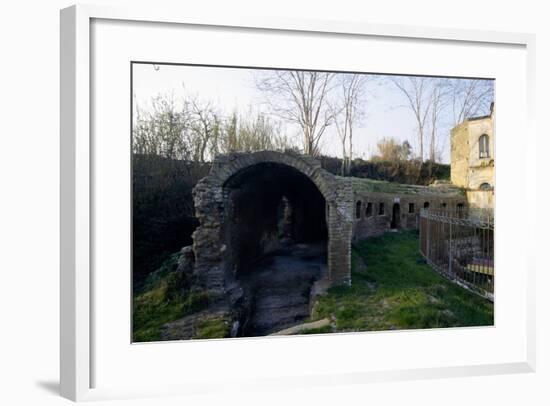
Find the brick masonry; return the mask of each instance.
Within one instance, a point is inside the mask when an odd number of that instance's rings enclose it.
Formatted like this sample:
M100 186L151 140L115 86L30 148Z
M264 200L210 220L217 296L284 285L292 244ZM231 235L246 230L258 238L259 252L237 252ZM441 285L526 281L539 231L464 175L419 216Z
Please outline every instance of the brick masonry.
M407 194L403 193L354 193L354 209L353 242L366 238L380 235L393 229L401 229L405 230L418 229L420 210L424 208L440 209L444 208L448 210L457 209L468 206L466 196L441 191L433 193ZM394 213L394 205L398 206Z
M311 157L289 152L262 151L251 153L235 153L218 156L215 160L209 175L201 180L193 190L196 214L200 224L193 236L193 248L195 260L194 270L205 289L211 294L237 298L242 294L241 288L224 262L227 248L223 231L224 219L230 211L230 204L225 186L232 177L244 170L260 163L273 163L293 168L308 177L317 187L325 199L326 205L325 215L328 230L327 277L328 285L351 284L351 245L352 241L384 233L392 228L412 229L417 228L419 211L427 201L432 209L446 203L448 208L455 207L459 204L466 205L466 198L459 190L448 185L442 188L403 185L397 188L393 184L353 178L345 178L333 175L322 168L320 162ZM395 203L399 206L398 220L393 216ZM370 202L370 210L366 210Z

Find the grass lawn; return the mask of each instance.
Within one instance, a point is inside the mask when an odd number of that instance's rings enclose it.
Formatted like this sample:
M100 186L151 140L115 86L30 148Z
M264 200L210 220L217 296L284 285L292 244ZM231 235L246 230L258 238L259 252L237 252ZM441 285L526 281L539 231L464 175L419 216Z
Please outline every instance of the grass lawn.
M418 231L406 231L395 233L387 233L383 236L362 241L354 246L352 252L352 287L332 287L327 293L319 298L312 315L312 321L330 316L335 320L332 331L370 331L394 329L412 329L469 326L484 326L493 324L493 304L488 301L453 284L432 270L424 261L418 251ZM331 332L326 330L305 333Z
M453 284L432 270L418 253L418 233L413 231L388 233L383 236L362 241L354 246L352 252L352 287L332 287L326 294L319 297L310 321L330 318L335 321L331 325L299 332L309 334L354 331L431 328L458 326L481 326L493 324L493 304L488 301ZM178 254L172 254L158 270L149 277L142 290L135 295L133 306L133 341L143 342L159 340L162 325L200 311L208 306L209 299L206 295L189 291L193 282L181 272L177 272ZM227 324L219 320L206 320L198 325L196 338L220 338L229 336Z

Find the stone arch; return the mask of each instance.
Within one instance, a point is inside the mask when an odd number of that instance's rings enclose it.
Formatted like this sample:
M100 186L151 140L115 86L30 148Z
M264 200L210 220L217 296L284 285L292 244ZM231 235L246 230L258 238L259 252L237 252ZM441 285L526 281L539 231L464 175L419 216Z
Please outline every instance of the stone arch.
M326 221L328 234L327 249L327 283L331 285L351 283L351 245L354 205L351 181L334 176L322 168L319 161L311 157L289 152L262 151L251 153L233 153L219 156L214 160L210 173L197 184L193 191L196 217L199 221L199 226L193 235L193 248L195 256L195 272L207 290L216 294L232 294L232 290L238 289L232 276L227 270L224 263L225 252L227 248L222 231L227 209L227 193L226 186L230 180L240 173L257 165L269 163L292 168L309 179L317 188L326 202Z

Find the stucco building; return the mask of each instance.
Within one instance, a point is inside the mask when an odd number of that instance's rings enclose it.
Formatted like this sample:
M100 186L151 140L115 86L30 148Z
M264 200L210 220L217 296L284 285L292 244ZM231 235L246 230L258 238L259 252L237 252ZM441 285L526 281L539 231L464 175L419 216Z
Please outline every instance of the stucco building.
M469 206L477 208L494 208L494 188L495 184L494 163L494 147L495 143L494 120L495 109L492 103L490 113L486 116L470 118L455 127L451 131L451 181L455 185L466 189Z

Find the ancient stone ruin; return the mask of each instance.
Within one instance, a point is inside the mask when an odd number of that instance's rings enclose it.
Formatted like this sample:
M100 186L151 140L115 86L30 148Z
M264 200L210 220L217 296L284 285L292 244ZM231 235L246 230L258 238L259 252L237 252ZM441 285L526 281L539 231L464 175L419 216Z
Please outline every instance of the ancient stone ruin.
M428 207L462 208L468 203L462 190L446 184L427 186L404 185L380 181L336 176L323 169L318 161L312 157L288 152L261 151L252 153L234 153L217 157L208 176L202 179L194 189L195 208L199 226L193 235L193 270L203 290L213 299L215 312L224 312L226 318L232 322L231 334L235 336L269 334L289 327L308 317L317 295L332 286L353 283L351 276L351 245L353 241L380 234L395 229L417 229L420 209Z

